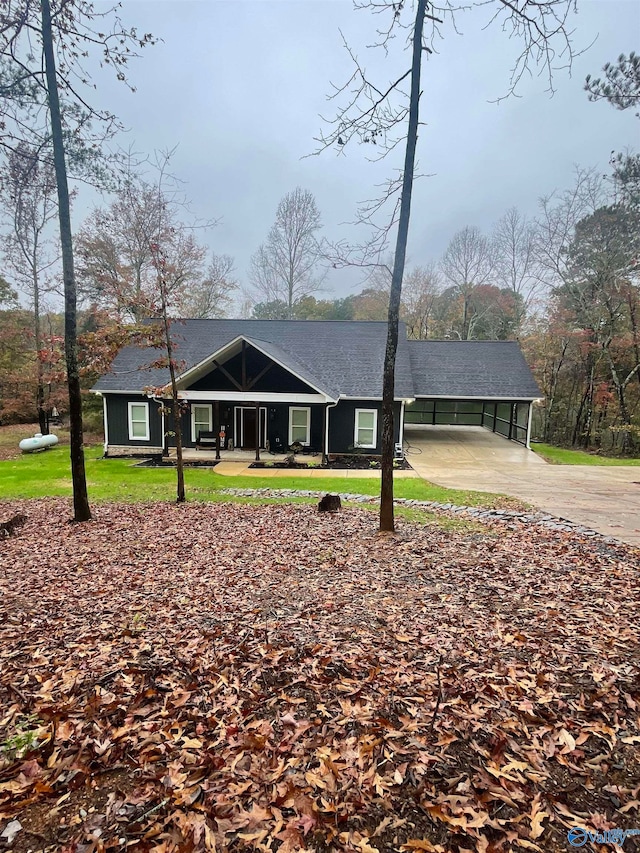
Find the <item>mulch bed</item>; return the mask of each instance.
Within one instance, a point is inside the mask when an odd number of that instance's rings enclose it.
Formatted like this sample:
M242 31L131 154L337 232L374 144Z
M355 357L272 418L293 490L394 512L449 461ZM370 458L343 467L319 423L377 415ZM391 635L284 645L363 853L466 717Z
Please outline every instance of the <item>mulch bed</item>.
M176 468L176 459L152 458L148 457L137 463L135 467L154 468ZM183 468L214 468L221 460L212 460L202 461L190 460L188 461L183 461Z
M0 832L15 819L21 824L11 851L82 853L129 850L174 853L205 851L433 851L437 853L566 852L570 827L631 829L640 825L639 551L609 544L605 553L582 535L530 527L512 529L495 518L468 531L399 522L397 536L377 534L375 516L355 507L330 516L305 505L186 504L98 505L89 524L68 524L69 502L50 500L0 503L0 519L22 513L27 521L0 543ZM624 850L638 849L636 838L628 838Z
M295 469L318 468L326 470L381 470L381 464L380 457L357 455L331 456L328 462L320 462L319 456L316 462L311 464L297 461L293 463L269 460L251 463L248 467L253 468L290 468ZM410 465L405 458L395 460L393 469L400 470L412 469Z

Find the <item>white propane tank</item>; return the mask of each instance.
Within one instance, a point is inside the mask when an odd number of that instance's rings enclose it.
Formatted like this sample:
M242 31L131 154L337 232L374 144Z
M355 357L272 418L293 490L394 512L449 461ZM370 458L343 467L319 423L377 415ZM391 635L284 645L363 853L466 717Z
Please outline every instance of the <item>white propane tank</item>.
M36 433L33 437L24 439L19 442L19 448L25 453L48 448L58 444L58 438L55 434L43 435L40 433Z

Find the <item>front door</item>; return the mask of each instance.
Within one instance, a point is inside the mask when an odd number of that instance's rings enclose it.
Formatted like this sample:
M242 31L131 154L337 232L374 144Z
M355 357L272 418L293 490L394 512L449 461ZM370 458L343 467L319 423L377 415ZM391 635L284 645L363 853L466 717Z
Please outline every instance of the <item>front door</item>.
M235 407L235 424L236 446L245 450L256 450L256 407ZM260 407L260 447L264 449L266 436L266 407Z
M255 409L242 409L242 436L243 436L241 445L242 449L255 450L256 444L255 438L256 434L256 416Z

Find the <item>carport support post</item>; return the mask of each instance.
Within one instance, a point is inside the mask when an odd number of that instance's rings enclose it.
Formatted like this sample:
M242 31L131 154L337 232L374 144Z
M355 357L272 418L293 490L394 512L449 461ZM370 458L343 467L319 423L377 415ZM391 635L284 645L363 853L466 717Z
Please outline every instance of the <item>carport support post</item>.
M532 415L533 403L529 401L528 410L528 418L526 440L526 447L530 450L531 427L532 423Z

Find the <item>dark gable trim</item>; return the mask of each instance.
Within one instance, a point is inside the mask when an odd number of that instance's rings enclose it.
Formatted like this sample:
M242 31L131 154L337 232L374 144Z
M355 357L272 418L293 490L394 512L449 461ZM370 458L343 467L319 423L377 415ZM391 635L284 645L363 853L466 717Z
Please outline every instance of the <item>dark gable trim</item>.
M287 363L286 358L279 359L275 354L260 346L260 342L241 334L233 340L221 347L199 363L190 368L177 378L178 383L183 389L195 388L202 379L218 370L224 375L231 384L228 390L235 386L235 390L248 391L268 372L263 365L260 373L249 383L245 374L247 349L257 352L266 359L269 366L275 365L283 370L292 377L305 389L310 388L312 393L317 393L327 397L331 396L326 390L321 388L308 377L303 377L293 365ZM226 366L235 361L240 355L241 369L240 376L232 376ZM229 359L224 359L225 353L235 350L239 343L241 347L240 352L233 352Z

